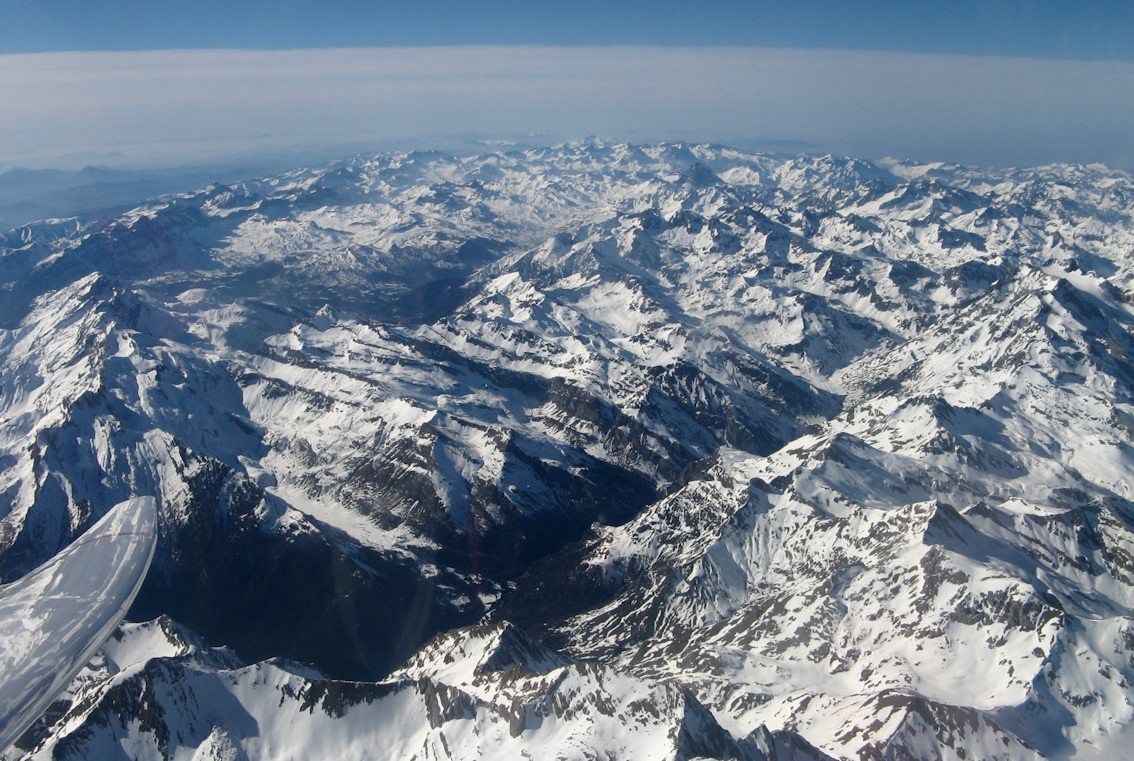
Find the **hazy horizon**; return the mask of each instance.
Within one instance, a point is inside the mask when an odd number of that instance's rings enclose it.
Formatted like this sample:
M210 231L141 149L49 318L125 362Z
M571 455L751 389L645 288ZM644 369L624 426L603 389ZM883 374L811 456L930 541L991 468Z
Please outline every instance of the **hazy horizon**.
M876 159L883 156L997 166L1100 162L1124 170L1133 170L1134 63L983 57L867 51L765 48L465 46L457 47L287 50L184 50L38 53L0 56L0 102L9 104L0 125L0 167L100 164L152 167L227 162L243 157L351 147L366 150L398 145L414 148L446 147L461 141L520 138L544 145L587 137L636 142L674 140L801 145L812 150Z

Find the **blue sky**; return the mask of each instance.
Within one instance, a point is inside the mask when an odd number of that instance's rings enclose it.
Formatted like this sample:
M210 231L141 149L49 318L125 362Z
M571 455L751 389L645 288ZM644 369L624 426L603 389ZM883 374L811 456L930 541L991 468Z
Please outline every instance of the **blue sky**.
M387 0L383 2L314 2L287 0L1 0L0 53L76 50L139 50L184 48L293 49L299 48L483 45L628 45L794 47L1096 60L1134 60L1134 3L1044 0L966 0L930 3L913 0L858 0L854 2L703 0L699 2L612 0Z
M984 2L699 2L418 2L336 3L188 0L93 2L86 0L0 0L0 170L8 166L173 165L304 150L325 152L452 145L470 140L505 138L545 144L592 135L619 140L704 140L752 146L1001 165L1099 161L1130 170L1134 162L1134 3L991 0Z

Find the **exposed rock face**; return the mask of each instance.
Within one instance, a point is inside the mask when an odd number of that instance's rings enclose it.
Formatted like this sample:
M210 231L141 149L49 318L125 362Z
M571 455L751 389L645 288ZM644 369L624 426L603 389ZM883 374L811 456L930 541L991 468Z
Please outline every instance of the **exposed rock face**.
M462 159L432 153L376 157L158 201L97 225L36 224L0 237L0 578L11 581L43 561L122 499L153 494L161 504L161 537L153 569L131 615L159 622L127 629L8 757L276 758L537 756L790 759L1107 757L1129 737L1134 671L1134 185L1095 166L1002 171L808 157L782 159L709 146L587 144ZM183 626L232 651L211 651Z
M769 757L753 739L735 740L689 692L675 685L655 685L595 663L579 663L541 646L508 624L455 630L428 643L405 667L377 684L327 680L312 669L276 659L245 667L228 650L211 650L164 618L147 624L126 626L106 647L106 655L81 674L72 693L56 705L50 716L16 745L15 752L35 750L34 757L73 759L101 758L168 759L180 748L195 748L192 758L222 760L297 756L310 759L373 758L501 758L545 757L678 759L709 758L761 761ZM801 738L780 732L768 747L807 747Z

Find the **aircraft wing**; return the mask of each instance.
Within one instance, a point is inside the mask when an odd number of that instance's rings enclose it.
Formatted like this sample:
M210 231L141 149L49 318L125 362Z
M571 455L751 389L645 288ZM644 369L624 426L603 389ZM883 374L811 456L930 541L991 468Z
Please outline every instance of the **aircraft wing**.
M145 578L156 544L156 503L152 497L139 497L119 504L73 543L39 568L11 584L0 586L0 753L18 738L59 695L120 622Z

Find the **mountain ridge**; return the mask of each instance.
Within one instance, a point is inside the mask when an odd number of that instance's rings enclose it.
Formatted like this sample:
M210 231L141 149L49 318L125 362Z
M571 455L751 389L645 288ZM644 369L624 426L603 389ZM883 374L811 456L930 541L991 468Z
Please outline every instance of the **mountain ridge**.
M161 503L159 552L131 616L189 628L232 653L192 666L159 638L134 650L134 681L97 663L75 685L92 696L59 709L6 759L95 751L165 759L181 748L208 757L272 758L307 747L285 724L323 704L345 734L339 752L378 753L359 716L402 716L398 753L460 758L537 749L554 726L564 754L629 756L639 745L659 758L1061 758L1105 754L1134 716L1134 503L1129 484L1134 448L1134 306L1134 190L1128 177L1095 166L1000 170L806 156L777 157L706 145L634 146L593 142L472 157L392 153L159 199L102 222L32 225L0 237L0 461L0 579L12 580L70 541L114 502L145 491ZM233 712L273 727L258 737L191 707L222 684Z

